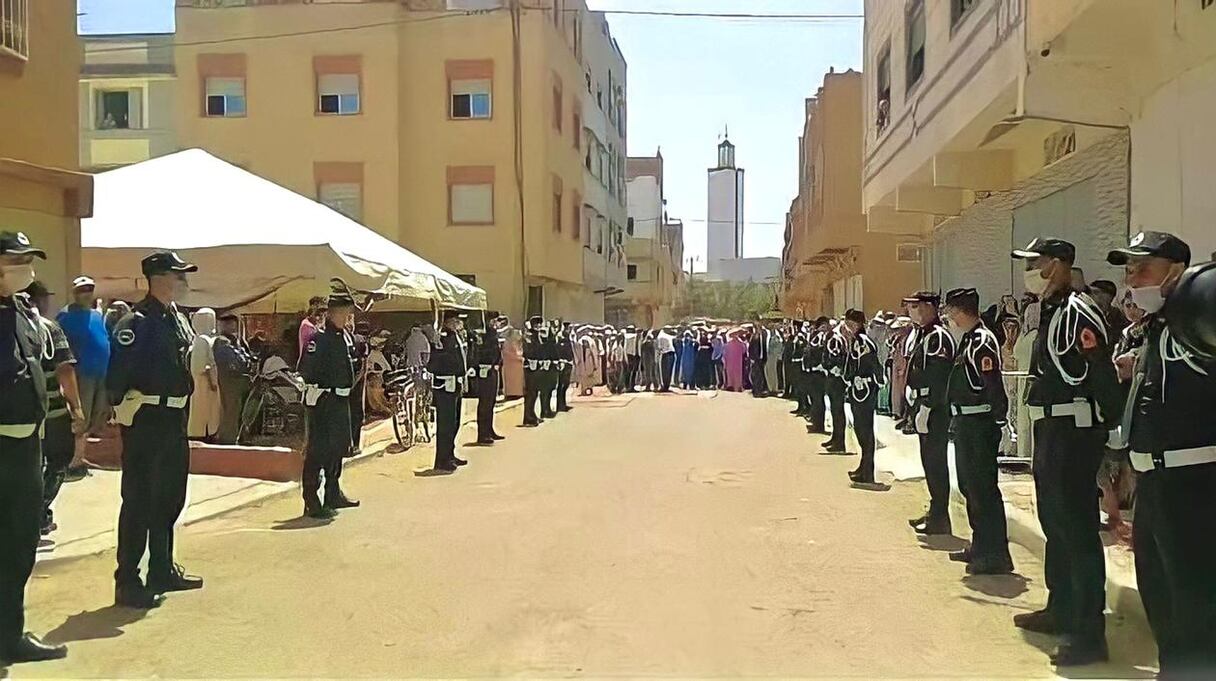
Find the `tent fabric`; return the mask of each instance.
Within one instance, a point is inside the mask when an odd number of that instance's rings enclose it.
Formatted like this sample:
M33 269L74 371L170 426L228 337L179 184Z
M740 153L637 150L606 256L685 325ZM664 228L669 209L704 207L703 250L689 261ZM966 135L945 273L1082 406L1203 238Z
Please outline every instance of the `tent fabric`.
M83 271L96 279L100 295L135 300L144 294L138 261L155 249L171 249L200 268L193 276L184 305L282 312L302 310L310 297L328 292L330 278L341 277L352 289L389 295L376 310L428 309L431 305L467 309L485 309L486 292L473 286L364 226L319 203L195 148L99 174L95 178L94 214L81 222Z

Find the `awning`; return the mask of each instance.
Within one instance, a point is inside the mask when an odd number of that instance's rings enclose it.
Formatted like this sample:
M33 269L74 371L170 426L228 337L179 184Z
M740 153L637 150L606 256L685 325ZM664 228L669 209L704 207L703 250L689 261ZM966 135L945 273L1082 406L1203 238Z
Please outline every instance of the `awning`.
M309 297L328 293L330 278L339 277L355 290L386 294L389 299L376 305L377 310L423 310L432 306L474 309L486 308L485 292L436 266L368 228L319 203L195 148L96 175L93 217L81 221L83 272L96 279L99 295L130 300L141 299L147 286L140 275L139 260L156 249L170 249L201 268L191 278L185 305L267 312L295 312L305 309Z

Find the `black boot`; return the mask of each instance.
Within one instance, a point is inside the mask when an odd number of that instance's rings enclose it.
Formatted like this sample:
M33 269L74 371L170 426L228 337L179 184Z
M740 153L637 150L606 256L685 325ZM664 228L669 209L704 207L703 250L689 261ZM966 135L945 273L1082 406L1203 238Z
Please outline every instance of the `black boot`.
M115 588L115 606L144 610L157 608L164 602L164 595L147 589L142 583L134 582L129 584L117 584Z
M47 644L31 633L25 633L23 636L0 646L0 661L11 663L37 662L64 658L67 654L67 646Z
M161 594L173 591L184 591L200 589L204 586L204 580L200 577L187 574L180 565L174 564L168 574L162 575L149 575L147 589L155 594Z
M1015 626L1026 631L1050 635L1059 635L1061 631L1052 612L1046 609L1015 615L1013 621Z
M337 511L332 508L328 507L322 505L319 500L314 498L310 500L305 500L304 516L310 518L320 520L329 520L337 517Z
M326 492L324 507L335 510L349 508L356 508L360 506L360 501L348 497L339 489L335 490Z
M929 536L942 535L952 535L952 526L949 517L944 515L930 515L923 524L917 526L915 529L917 533Z

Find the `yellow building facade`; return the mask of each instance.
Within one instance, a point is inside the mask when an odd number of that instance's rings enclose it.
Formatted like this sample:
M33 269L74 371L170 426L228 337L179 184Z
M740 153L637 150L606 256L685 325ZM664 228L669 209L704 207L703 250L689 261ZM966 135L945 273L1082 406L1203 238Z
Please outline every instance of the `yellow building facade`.
M510 4L478 14L459 10L459 1L427 0L289 3L211 8L180 0L177 9L177 134L181 147L197 146L343 212L449 271L487 290L490 307L519 320L526 312L586 321L603 318L603 297L583 286L583 160L580 100L585 74L580 64L582 3L567 2L556 12Z
M0 16L0 129L6 132L0 136L0 230L24 231L33 243L47 252L48 261L36 263L38 275L57 295L53 303L63 304L69 281L80 273L80 218L90 215L92 207L92 176L74 171L78 166L77 87L80 53L76 37L76 4L74 0L16 0L3 3L4 16Z
M919 287L921 277L920 242L913 237L869 232L861 204L862 132L862 74L851 71L827 74L816 96L806 100L806 116L800 143L799 193L792 203L787 221L779 305L785 316L807 319L821 315L840 316L849 308L858 308L872 315L879 310L896 310L902 297Z

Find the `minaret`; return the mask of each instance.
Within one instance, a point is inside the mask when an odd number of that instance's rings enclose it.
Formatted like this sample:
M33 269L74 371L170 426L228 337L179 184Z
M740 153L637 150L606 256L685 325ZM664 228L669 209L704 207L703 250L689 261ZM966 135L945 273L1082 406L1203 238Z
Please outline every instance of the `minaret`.
M744 218L744 169L736 167L736 147L725 137L718 146L717 166L708 170L707 251L707 268L712 278L719 261L742 258Z

